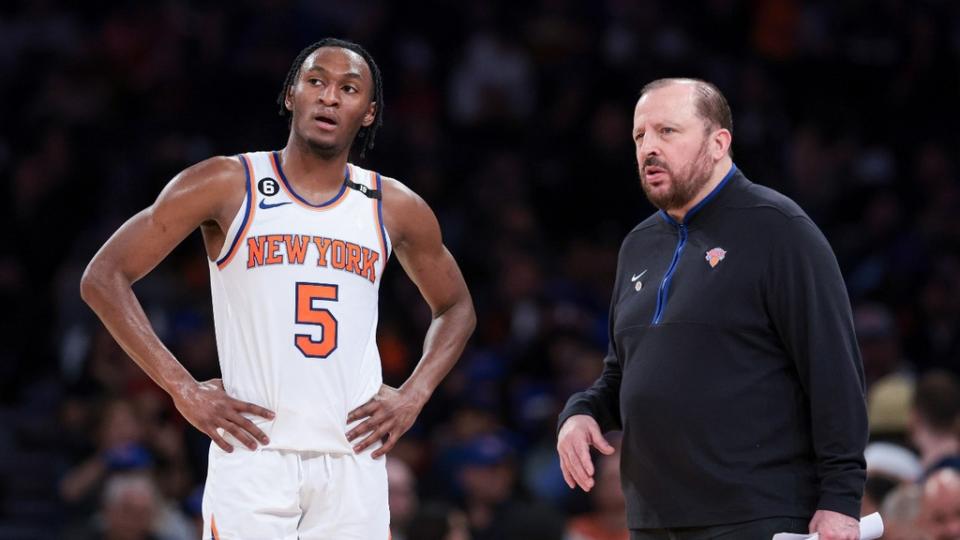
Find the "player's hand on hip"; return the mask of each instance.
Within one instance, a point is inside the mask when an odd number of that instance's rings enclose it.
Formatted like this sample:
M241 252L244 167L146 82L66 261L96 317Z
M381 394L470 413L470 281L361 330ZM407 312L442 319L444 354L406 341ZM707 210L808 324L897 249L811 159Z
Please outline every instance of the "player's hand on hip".
M398 440L414 423L423 405L412 395L384 384L374 396L364 404L350 412L347 418L348 424L361 419L366 419L346 433L346 437L350 441L364 437L352 447L355 453L359 453L377 441L382 439L383 445L370 454L375 458L385 455L393 448Z
M576 485L586 492L590 491L594 485L594 467L590 454L590 446L597 448L602 454L611 455L615 450L604 438L598 424L594 418L588 415L573 415L564 422L559 431L557 449L560 459L561 468L565 481L572 490Z
M221 448L227 452L233 452L233 446L223 438L222 433L228 433L252 450L256 449L258 441L265 445L269 443L268 437L252 422L240 413L247 413L269 419L274 419L274 413L262 407L232 398L225 391L221 379L212 379L190 386L173 396L175 405L182 415L196 428L207 435Z
M859 521L852 517L836 512L821 509L816 511L810 523L809 528L809 533L819 533L820 540L859 540L860 534Z

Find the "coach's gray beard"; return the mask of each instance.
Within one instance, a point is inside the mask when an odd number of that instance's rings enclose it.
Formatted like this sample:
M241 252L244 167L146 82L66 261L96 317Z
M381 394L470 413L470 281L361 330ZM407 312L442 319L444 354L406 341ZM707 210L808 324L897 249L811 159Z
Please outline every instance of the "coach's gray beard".
M657 160L653 163L642 163L640 169L641 186L647 199L656 207L665 211L680 209L687 205L700 191L709 180L712 169L709 157L707 153L707 143L705 140L696 158L689 166L675 175L672 170L664 166L663 162ZM655 164L665 169L671 177L670 189L665 193L657 195L651 194L643 171L644 165Z

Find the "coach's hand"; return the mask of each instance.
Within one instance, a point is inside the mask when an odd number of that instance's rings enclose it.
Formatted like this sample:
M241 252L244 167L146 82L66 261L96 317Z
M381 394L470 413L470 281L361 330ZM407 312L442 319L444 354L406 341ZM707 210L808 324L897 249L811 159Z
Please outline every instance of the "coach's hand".
M809 533L819 533L820 540L858 540L860 537L859 523L857 519L840 513L826 510L817 510L814 515L810 523L809 528Z
M565 481L572 490L576 484L587 493L594 487L594 468L590 454L590 446L592 445L605 455L611 455L615 450L604 438L598 424L594 418L588 415L573 415L564 422L559 431L557 449L560 459L561 468Z
M274 413L262 407L235 399L226 394L221 379L213 379L191 385L172 396L177 409L193 426L210 437L221 448L227 452L232 452L234 447L221 436L220 427L252 450L257 449L257 441L265 445L269 443L268 437L252 422L240 413L248 413L270 419L274 419Z
M348 424L366 417L367 419L352 429L345 435L350 442L364 435L368 435L353 447L355 453L359 453L378 440L383 440L383 445L372 453L372 457L377 458L389 452L395 445L398 440L414 423L424 404L410 394L383 384L378 392L364 404L350 412L347 418Z

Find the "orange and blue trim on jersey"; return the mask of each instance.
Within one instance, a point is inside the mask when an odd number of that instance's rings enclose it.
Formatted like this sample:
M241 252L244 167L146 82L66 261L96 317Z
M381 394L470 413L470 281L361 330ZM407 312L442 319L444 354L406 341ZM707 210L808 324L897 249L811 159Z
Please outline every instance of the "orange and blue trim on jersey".
M346 167L344 173L344 181L338 193L328 201L318 204L311 203L296 193L290 184L285 175L280 162L279 154L276 150L271 153L271 163L275 172L281 181L280 184L289 197L302 206L311 210L319 211L323 211L331 209L337 206L346 198L347 186L346 181L351 178L349 163Z
M211 529L212 539L215 540L220 540L220 539L218 531L216 524L215 517L212 513L211 516Z
M375 220L377 224L377 229L383 256L383 265L380 273L384 271L390 255L386 241L387 237L383 217L383 192L381 175L375 172L376 184L375 189L379 191L381 196L375 200Z
M244 167L246 183L246 196L245 203L246 207L243 220L239 229L231 244L229 250L221 259L216 262L218 268L222 269L228 265L238 250L240 243L240 239L245 236L253 220L255 209L253 202L253 189L251 173L251 167L246 156L242 154L239 157Z

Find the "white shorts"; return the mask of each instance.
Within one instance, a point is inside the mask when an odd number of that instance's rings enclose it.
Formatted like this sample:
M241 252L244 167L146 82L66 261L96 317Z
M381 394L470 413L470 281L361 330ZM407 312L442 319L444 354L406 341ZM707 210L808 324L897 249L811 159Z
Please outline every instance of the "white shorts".
M384 458L372 459L368 451L360 455L276 450L262 448L252 451L236 444L233 453L226 453L215 444L211 444L207 478L203 498L204 540L387 540L389 536L389 516L386 466Z

